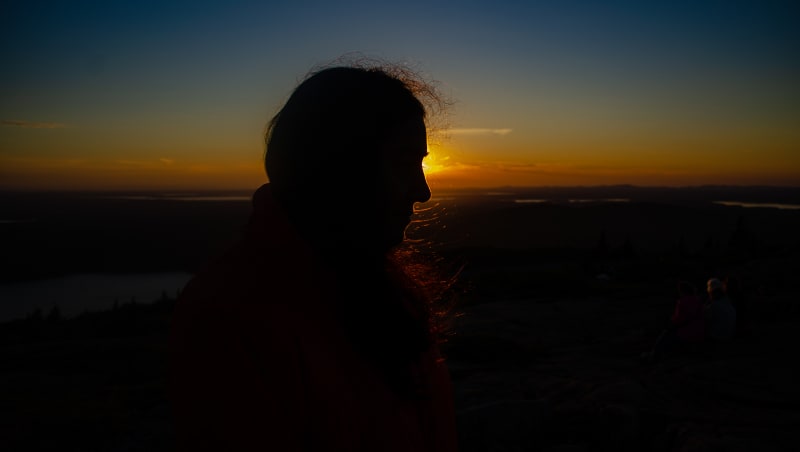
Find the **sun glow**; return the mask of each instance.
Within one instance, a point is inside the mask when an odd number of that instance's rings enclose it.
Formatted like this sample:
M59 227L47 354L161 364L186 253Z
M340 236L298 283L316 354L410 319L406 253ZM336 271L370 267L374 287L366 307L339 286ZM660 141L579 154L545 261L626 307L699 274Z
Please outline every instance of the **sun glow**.
M427 149L428 155L423 159L422 166L426 175L434 174L440 172L446 168L448 161L450 157L444 154L441 148L429 145Z

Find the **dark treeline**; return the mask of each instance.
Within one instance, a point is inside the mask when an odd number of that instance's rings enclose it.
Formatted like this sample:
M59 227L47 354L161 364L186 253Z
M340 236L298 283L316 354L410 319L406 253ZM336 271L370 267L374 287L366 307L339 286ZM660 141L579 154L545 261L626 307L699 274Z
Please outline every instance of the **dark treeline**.
M607 187L543 188L454 191L455 197L432 202L435 222L418 237L449 250L460 248L477 250L478 255L500 249L512 250L510 256L530 249L529 257L535 260L538 256L569 257L580 251L593 251L604 235L608 252L694 255L726 252L737 229L738 253L774 253L797 246L796 230L800 230L800 210L752 209L714 205L713 201L800 203L800 189L771 187L707 187L676 189L617 186ZM237 238L250 214L249 201L181 201L177 194L0 193L0 250L0 282L40 279L68 274L94 272L126 273L141 272L195 271ZM569 199L626 199L630 202L606 203L568 203ZM550 201L544 204L517 204L514 199L541 198ZM230 196L242 193L202 193L202 195ZM450 196L445 191L433 195Z
M72 318L64 318L57 304L46 311L36 307L26 318L0 322L0 345L22 344L36 342L80 340L89 340L120 337L130 337L156 333L161 334L167 332L175 300L165 292L159 300L148 302L139 302L132 300L121 303L117 301L108 310L86 311Z
M120 194L6 194L0 195L0 210L6 222L0 224L0 246L4 251L0 259L0 282L40 279L68 274L94 272L126 273L147 272L196 271L209 257L222 251L235 239L248 219L250 205L247 201L190 202L165 198L158 200L127 194L122 199Z

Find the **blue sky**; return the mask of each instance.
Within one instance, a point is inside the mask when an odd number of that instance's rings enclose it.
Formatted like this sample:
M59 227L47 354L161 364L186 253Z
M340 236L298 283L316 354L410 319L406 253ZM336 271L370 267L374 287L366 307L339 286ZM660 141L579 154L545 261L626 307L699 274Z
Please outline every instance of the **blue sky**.
M500 171L503 165L535 166L550 174L529 173L530 184L558 183L558 174L571 174L565 181L638 183L652 176L663 183L686 184L717 177L721 181L748 183L765 179L772 170L783 183L790 183L800 169L797 126L800 122L800 39L798 7L791 2L696 1L692 2L267 2L19 2L4 3L0 23L1 52L4 69L0 75L0 162L9 185L45 176L44 165L51 175L68 160L87 171L106 171L116 162L145 162L140 172L120 172L122 179L140 174L156 162L174 161L173 170L202 167L239 174L263 153L262 128L306 72L314 66L354 52L407 64L438 81L443 92L456 101L447 120L456 132L441 144L440 163L453 168ZM459 129L502 129L512 129L508 134L460 134ZM215 173L209 183L224 185L225 176ZM56 176L59 185L71 186L67 174ZM175 178L199 185L202 180L184 175ZM247 184L253 186L262 175L251 172ZM708 172L710 162L721 162L718 171ZM746 172L760 167L760 177ZM594 176L584 168L600 168Z

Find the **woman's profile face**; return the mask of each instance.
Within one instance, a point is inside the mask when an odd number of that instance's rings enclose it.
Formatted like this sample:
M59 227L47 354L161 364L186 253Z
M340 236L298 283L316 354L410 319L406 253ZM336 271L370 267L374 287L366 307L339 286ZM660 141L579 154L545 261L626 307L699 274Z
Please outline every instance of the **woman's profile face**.
M414 210L415 203L429 201L431 194L423 171L422 162L427 153L427 138L424 120L420 117L400 122L391 128L381 148L382 164L376 202L382 230L383 245L387 250L404 240L404 232L409 223Z

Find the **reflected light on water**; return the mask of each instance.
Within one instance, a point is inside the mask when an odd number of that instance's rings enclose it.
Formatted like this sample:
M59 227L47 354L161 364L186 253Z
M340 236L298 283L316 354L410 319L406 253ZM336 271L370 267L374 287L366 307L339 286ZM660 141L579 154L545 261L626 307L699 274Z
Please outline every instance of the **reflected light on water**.
M533 204L546 203L550 201L546 199L516 199L515 198L514 203L523 204Z
M568 203L591 203L595 202L604 203L626 203L631 201L627 198L602 198L600 199L568 199Z
M146 201L183 201L206 202L235 201L251 201L252 197L251 196L237 195L198 196L164 195L128 195L124 196L116 196L108 197L108 199Z
M748 208L771 208L785 210L796 210L800 209L800 205L796 204L776 203L761 203L749 202L727 201L714 201L715 205L716 204L727 206L732 206Z

